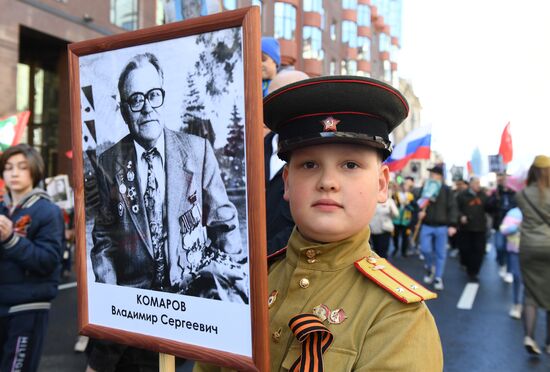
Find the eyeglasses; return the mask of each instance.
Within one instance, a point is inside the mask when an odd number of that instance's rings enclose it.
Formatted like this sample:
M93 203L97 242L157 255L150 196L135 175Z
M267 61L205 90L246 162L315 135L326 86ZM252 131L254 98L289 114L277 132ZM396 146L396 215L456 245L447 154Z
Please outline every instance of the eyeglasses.
M145 104L145 100L149 101L151 107L155 109L163 105L165 95L165 91L161 88L155 88L150 90L144 94L139 92L134 93L128 97L125 101L129 105L132 112L138 112L142 110Z

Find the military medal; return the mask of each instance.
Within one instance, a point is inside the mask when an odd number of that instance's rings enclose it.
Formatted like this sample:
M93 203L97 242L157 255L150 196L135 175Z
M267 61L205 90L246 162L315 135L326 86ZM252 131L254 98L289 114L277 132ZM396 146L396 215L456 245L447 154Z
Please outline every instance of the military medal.
M268 299L268 308L271 308L273 304L274 304L276 300L278 295L278 291L277 290L273 290L270 295Z
M121 194L125 194L127 190L127 188L125 184L120 184L119 187L119 191Z
M135 187L130 187L129 191L128 189L128 193L127 195L129 199L133 201L136 195L136 191Z
M347 315L345 313L343 309L340 308L333 310L330 314L327 321L331 324L340 324L347 319Z
M127 168L130 169L132 168L132 164L133 164L131 160L129 160L127 164Z
M131 182L133 181L135 177L135 173L131 170L129 172L128 170L126 177L127 175L127 179L130 183Z
M327 305L321 304L315 307L314 307L313 311L314 315L315 315L323 322L329 317L330 313L330 310Z
M123 214L123 206L122 202L119 202L118 207L118 213L121 218Z

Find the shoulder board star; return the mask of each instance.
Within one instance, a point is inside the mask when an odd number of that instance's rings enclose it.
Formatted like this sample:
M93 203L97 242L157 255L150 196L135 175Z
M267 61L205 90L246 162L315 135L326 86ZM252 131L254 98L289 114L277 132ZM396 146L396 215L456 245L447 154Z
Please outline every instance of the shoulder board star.
M373 256L369 256L361 259L355 262L355 267L365 276L387 291L403 303L412 303L437 298L437 294L430 291L404 273L393 266L385 259Z

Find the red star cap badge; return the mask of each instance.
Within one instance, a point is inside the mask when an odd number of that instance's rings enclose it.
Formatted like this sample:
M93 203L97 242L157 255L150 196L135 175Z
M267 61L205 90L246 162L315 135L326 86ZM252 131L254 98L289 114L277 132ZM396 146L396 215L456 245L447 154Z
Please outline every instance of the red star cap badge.
M337 130L337 126L340 122L341 121L334 118L331 116L330 116L320 122L324 125L323 131L328 132L336 132Z

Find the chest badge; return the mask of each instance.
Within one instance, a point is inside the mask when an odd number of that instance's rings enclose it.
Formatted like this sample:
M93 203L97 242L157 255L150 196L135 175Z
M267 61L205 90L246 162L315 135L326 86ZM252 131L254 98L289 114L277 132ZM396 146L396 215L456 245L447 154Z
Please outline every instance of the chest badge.
M268 308L271 308L275 302L277 298L278 294L278 292L277 290L273 290L270 295L268 299Z
M346 316L344 309L339 308L332 311L331 312L328 318L328 322L331 324L340 324L344 322L347 318L347 314Z
M329 307L323 304L317 305L319 306L314 307L313 312L315 316L316 316L323 322L328 319L329 316L331 311L330 311Z

